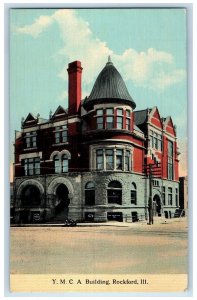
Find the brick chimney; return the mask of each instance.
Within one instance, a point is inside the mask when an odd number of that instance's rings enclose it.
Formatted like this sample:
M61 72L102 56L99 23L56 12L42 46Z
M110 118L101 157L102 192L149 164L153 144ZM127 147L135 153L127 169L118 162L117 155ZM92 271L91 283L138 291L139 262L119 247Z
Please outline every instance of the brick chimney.
M81 62L79 61L75 61L71 63L69 63L67 71L68 71L68 95L68 105L69 115L75 115L78 113L81 101L81 77L82 71Z

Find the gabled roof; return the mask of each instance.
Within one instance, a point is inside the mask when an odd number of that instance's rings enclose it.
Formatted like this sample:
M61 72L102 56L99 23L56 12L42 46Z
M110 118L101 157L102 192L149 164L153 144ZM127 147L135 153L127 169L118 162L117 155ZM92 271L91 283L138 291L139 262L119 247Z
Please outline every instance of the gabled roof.
M166 118L163 118L163 126L165 129L166 131L168 125L170 127L174 130L173 131L174 135L176 136L176 127L173 122L171 116L167 116Z
M37 124L38 122L38 117L36 117L31 113L29 113L26 118L27 119L22 118L21 122L21 126L22 128L25 127L33 126Z
M63 108L60 104L54 113L51 117L51 118L55 118L63 115L66 116L64 115L68 115L68 110Z
M24 123L31 122L32 121L36 121L37 120L37 116L36 118L32 113L29 113L24 121Z
M134 111L134 122L136 125L140 125L145 123L147 120L147 109L143 110L137 111Z

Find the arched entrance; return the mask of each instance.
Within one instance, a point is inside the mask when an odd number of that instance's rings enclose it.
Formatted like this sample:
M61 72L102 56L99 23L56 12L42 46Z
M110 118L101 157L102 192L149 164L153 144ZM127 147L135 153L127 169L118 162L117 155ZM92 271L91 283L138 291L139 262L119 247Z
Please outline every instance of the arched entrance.
M41 197L39 189L36 186L32 185L28 185L22 190L21 195L21 203L22 207L38 207L41 203Z
M40 221L40 215L39 210L42 200L40 191L38 187L34 185L28 184L22 189L20 198L21 200L21 206L22 210L20 212L20 223L24 223L25 224L34 222L34 216L38 216L36 217L39 218ZM35 209L37 208L38 209L37 213L35 213Z
M158 194L156 194L153 199L154 209L154 215L157 216L161 216L161 200Z
M60 220L65 221L66 218L68 218L69 207L70 201L69 196L68 198L69 193L68 189L66 185L61 183L57 186L56 191L55 209L55 218L56 220Z

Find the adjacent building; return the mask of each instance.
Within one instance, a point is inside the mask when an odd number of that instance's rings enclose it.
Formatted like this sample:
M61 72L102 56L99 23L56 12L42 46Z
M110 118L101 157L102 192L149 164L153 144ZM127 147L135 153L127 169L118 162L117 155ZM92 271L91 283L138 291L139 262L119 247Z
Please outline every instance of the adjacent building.
M182 177L179 178L180 183L179 188L179 203L180 209L184 209L187 210L188 208L188 177L186 176Z
M131 217L132 221L148 217L150 188L154 215L171 217L179 205L179 195L178 152L176 130L171 117L161 117L157 106L139 111L135 110L136 104L129 93L122 77L109 58L108 62L98 76L89 96L84 99L81 98L82 72L81 62L75 61L68 65L68 109L59 106L54 113L51 113L48 120L43 119L30 113L22 120L21 131L16 133L15 145L14 182L14 219L16 223L47 222L63 222L68 217L81 221L104 222L111 220L122 221ZM152 176L150 185L150 171Z

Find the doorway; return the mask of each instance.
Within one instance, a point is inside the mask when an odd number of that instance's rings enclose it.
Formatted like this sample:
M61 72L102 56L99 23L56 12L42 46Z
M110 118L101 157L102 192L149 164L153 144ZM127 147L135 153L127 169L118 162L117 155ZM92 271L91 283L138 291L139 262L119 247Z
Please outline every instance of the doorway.
M155 216L159 216L160 218L161 214L161 200L159 196L159 195L156 194L153 199L154 205L155 203L154 208L154 212Z
M68 218L68 216L70 200L68 196L69 194L68 188L64 184L60 184L57 188L56 190L56 194L55 211L55 217L56 217L63 220L63 221Z

